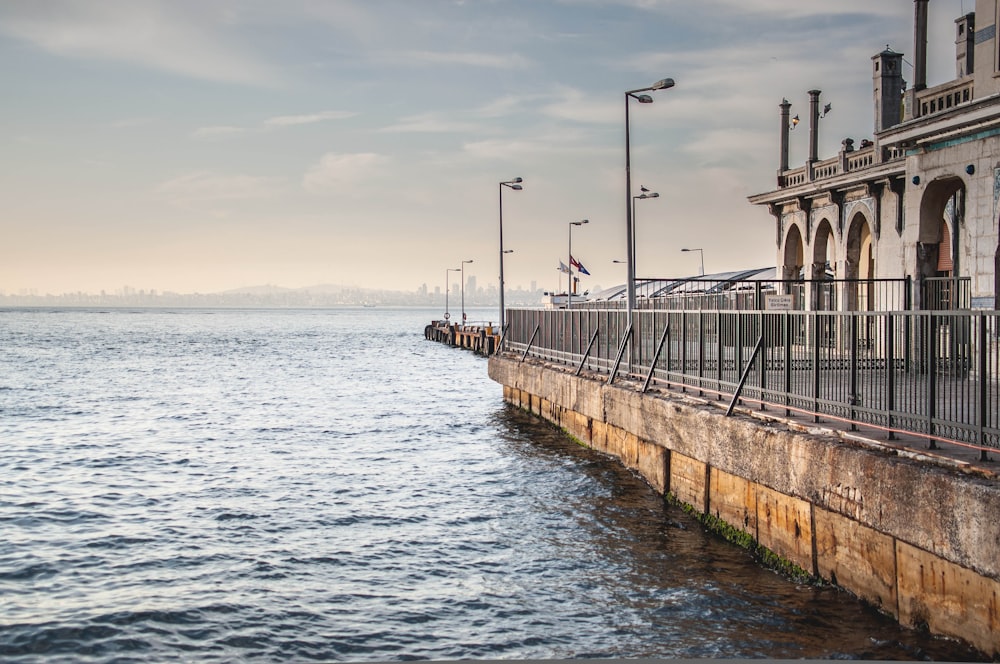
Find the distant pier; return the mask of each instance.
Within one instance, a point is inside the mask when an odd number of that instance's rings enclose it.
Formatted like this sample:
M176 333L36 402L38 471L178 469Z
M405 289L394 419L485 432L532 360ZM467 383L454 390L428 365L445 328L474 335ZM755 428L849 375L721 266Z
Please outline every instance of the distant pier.
M495 353L499 340L499 330L490 323L478 323L461 325L444 320L436 320L425 326L425 338L434 341L469 350L484 356L489 356Z

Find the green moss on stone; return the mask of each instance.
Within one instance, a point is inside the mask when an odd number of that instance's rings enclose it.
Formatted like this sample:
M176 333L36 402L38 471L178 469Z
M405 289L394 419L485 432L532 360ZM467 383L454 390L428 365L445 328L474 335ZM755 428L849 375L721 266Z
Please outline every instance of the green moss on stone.
M711 514L702 513L692 506L679 500L673 494L665 494L665 501L672 506L678 507L697 520L708 530L741 547L751 552L761 564L799 583L811 583L817 585L822 585L822 580L814 576L791 561L782 557L760 544L751 534L736 528L719 518Z

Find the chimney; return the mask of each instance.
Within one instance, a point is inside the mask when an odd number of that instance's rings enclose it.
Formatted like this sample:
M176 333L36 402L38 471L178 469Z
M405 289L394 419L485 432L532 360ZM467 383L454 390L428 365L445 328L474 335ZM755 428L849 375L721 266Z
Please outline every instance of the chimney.
M783 173L788 170L789 164L789 150L790 110L791 104L787 99L783 99L779 106L780 110L780 136L778 182L779 186L783 186Z
M928 0L914 0L914 61L913 65L914 77L913 90L918 92L926 88L927 82L926 78L928 21Z
M974 59L975 13L973 12L961 17L955 21L956 25L956 78L962 78L974 72Z
M808 92L810 99L810 114L809 137L809 152L808 163L818 161L818 136L819 114L819 97L822 91L816 90L812 90Z
M902 54L894 52L888 48L872 58L873 64L874 131L875 135L900 123L902 118L902 97L904 86L902 75Z

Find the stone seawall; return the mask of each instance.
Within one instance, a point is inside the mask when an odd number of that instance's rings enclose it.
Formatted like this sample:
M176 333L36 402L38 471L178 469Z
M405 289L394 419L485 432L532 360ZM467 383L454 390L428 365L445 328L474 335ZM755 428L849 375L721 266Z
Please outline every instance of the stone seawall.
M587 445L611 455L641 474L652 487L752 537L759 545L815 576L839 585L910 626L962 639L995 658L1000 652L1000 484L993 478L944 467L859 438L848 438L823 429L801 430L779 420L738 412L730 417L704 401L670 393L642 393L630 382L607 385L605 376L576 376L567 368L495 355L489 361L489 376L503 386L505 400L556 424Z

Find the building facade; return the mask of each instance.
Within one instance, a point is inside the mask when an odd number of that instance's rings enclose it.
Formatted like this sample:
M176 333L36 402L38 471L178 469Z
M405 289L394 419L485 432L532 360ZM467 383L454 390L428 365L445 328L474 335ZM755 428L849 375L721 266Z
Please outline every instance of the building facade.
M844 310L881 308L875 298L865 298L857 283L908 277L913 308L933 309L948 308L1000 309L1000 223L1000 39L996 38L1000 15L1000 0L976 0L975 11L955 20L955 79L933 87L926 86L928 0L914 0L913 82L908 86L902 75L903 54L886 49L872 57L874 136L857 144L845 138L837 155L820 161L817 150L822 105L820 90L811 90L808 117L809 151L805 166L788 168L789 131L798 121L786 99L779 105L780 139L776 189L749 197L752 203L766 206L775 218L778 276L784 279L837 280L843 286L835 308ZM806 303L808 308L822 308L819 302Z

